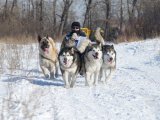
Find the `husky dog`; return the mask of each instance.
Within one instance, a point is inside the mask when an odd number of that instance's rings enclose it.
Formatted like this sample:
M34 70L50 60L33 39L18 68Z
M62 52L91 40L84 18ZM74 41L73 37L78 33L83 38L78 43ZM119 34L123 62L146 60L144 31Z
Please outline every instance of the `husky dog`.
M80 62L80 58L79 54L75 48L73 47L66 47L64 48L60 51L60 52L58 57L59 61L60 68L62 73L62 76L65 83L65 87L68 88L73 87L75 83L77 75L79 72L81 63Z
M101 69L100 76L100 80L101 80L105 83L110 79L111 79L112 74L113 72L116 68L116 52L113 45L104 45L102 48L103 55L102 60L103 58L103 63ZM107 70L109 70L109 74L107 76ZM105 79L103 81L102 78L104 75Z
M101 43L103 46L105 44L104 37L103 39L102 34L105 32L99 27L97 27L97 28L94 35L96 41Z
M66 47L71 47L75 46L80 53L83 53L90 42L90 40L83 36L79 36L75 33L73 33L71 37L72 38L67 37L66 36L62 42L60 50Z
M56 46L53 39L52 38L47 36L42 38L41 36L38 36L39 48L39 56L40 66L44 75L47 79L52 79L58 76L58 53L56 47Z
M87 47L85 52L84 54L85 70L85 85L87 86L91 86L93 83L93 85L97 85L98 81L98 78L102 63L102 48L100 43L98 44L93 44ZM92 81L92 78L94 74L94 81Z

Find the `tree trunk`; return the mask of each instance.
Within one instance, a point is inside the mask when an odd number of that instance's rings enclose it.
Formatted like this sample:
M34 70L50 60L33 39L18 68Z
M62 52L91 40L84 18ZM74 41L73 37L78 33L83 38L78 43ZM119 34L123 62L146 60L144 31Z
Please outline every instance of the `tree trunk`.
M6 0L4 7L3 16L3 21L7 19L6 18L8 17L8 0Z
M122 7L123 3L123 0L121 0L121 4L120 13L120 31L122 31L123 19L123 5Z
M31 15L34 20L35 16L34 18L35 14L34 16L35 10L35 6L33 0L31 0L32 9L31 14Z
M105 40L107 40L109 31L109 19L111 7L111 3L110 0L106 0L104 1L106 8L106 14L105 19L106 17L105 28L105 32L104 37L105 35Z
M129 0L127 0L128 16L129 16L129 27L130 25L129 35L134 35L135 33L135 29L134 18L135 8L137 1L138 0L133 0L132 2L131 11L130 9L129 5L130 7L129 2Z
M43 28L43 0L41 0L39 4L40 10L39 23L40 21L40 31L42 34Z
M11 10L11 14L12 14L15 7L17 7L17 0L13 0Z
M88 27L89 27L89 23L88 25L86 25L86 23L89 18L89 13L91 8L92 0L88 0L88 3L86 5L86 9L85 16L83 24L84 27L85 25ZM86 1L87 0L85 0L85 1Z
M56 27L56 6L57 0L54 0L53 3L53 31L55 31Z
M73 2L73 0L63 0L64 6L63 11L61 17L59 28L58 32L59 36L62 36L65 22L67 21L67 17L69 10L70 7Z

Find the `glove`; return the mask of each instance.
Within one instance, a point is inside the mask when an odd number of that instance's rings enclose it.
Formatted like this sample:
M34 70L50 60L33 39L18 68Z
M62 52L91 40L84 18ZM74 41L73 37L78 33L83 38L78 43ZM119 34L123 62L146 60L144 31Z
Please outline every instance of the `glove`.
M77 40L78 39L78 35L75 33L73 33L71 37L72 40Z

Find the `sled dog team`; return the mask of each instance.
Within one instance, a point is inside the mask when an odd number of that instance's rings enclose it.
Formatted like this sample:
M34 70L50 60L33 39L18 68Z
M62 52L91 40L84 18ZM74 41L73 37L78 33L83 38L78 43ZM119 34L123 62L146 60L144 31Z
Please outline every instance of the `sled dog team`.
M72 31L68 34L65 37L62 42L59 54L54 41L51 37L46 36L44 37L38 36L39 48L39 56L40 66L45 77L49 79L53 79L58 76L58 67L60 68L65 85L65 88L70 88L74 87L76 80L78 74L81 73L80 74L85 76L85 85L88 86L97 85L99 81L101 81L106 84L108 80L111 79L112 74L116 67L116 52L113 45L105 45L103 39L100 35L101 30L98 27L95 33L96 34L95 36L96 42L91 42L80 29L80 25L79 22L73 22L71 26ZM109 70L109 75L108 73Z

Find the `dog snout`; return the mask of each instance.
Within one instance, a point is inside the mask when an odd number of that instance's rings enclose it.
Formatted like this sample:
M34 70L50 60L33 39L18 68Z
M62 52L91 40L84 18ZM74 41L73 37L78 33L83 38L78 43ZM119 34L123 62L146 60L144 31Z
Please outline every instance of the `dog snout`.
M111 61L114 59L111 57L110 60Z
M48 41L44 41L42 44L43 47L45 48L49 48L49 42Z
M67 58L65 56L64 61L67 61Z
M97 56L100 54L97 52L94 54Z

